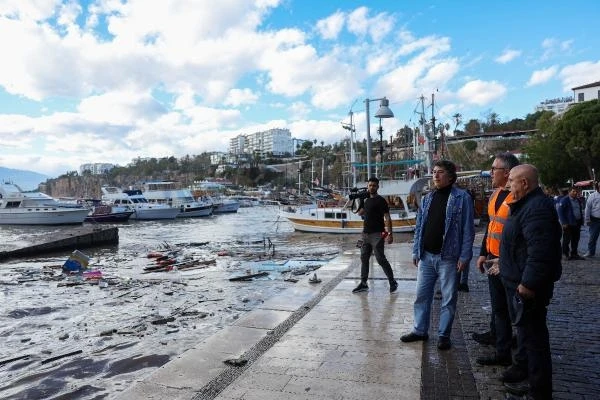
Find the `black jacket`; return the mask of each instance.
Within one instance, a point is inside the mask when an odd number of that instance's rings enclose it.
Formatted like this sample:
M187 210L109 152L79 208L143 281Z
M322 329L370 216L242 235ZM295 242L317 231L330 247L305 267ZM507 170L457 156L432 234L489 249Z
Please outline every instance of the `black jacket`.
M536 292L536 297L548 301L552 296L554 282L560 278L562 272L561 257L561 242L562 231L553 201L544 194L541 188L537 188L521 199L509 205L511 209L511 215L503 229L500 250L500 273L503 279L516 286L520 283Z

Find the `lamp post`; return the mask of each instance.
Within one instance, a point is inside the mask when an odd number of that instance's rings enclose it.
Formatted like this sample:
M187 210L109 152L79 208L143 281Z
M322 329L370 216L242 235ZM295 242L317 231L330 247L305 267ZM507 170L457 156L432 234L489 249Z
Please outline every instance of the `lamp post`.
M356 131L353 122L353 112L351 111L349 112L350 120L350 124L342 123L342 128L350 131L350 159L352 175L352 187L356 187L356 183L355 156L354 144L355 136Z
M389 100L385 97L381 98L375 99L368 99L368 98L364 100L366 108L366 121L367 143L367 181L371 176L371 154L372 146L370 132L370 102L375 101L380 101L380 107L374 117L380 118L393 118L394 116L393 112L389 108Z

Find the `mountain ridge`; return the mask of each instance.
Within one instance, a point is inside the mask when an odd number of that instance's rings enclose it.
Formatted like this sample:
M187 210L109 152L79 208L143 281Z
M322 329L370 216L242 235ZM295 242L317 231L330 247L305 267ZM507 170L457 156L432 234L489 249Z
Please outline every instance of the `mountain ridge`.
M51 177L49 176L32 171L8 168L0 166L0 181L8 181L17 184L22 190L26 191L37 190L39 185Z

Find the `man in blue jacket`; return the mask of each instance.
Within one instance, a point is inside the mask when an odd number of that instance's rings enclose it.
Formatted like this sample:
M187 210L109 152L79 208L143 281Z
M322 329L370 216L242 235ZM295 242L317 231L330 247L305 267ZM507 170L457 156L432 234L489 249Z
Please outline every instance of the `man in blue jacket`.
M560 239L561 229L552 199L548 198L543 192L538 183L538 172L532 165L525 164L512 168L509 174L509 183L513 200L510 204L511 214L502 231L499 262L502 281L505 287L509 306L509 311L513 325L517 327L517 335L523 340L527 353L528 362L527 369L529 384L528 398L538 399L552 399L552 364L549 340L549 334L546 322L547 307L553 294L554 282L560 278L562 272ZM511 383L505 383L505 388L515 394L521 394L520 389Z
M426 195L417 215L412 258L414 265L418 268L417 279L417 292L414 304L414 326L411 332L400 337L403 342L423 341L428 339L432 301L436 282L439 277L442 296L438 333L437 349L446 350L451 348L450 335L456 309L458 281L458 273L465 269L466 265L472 257L472 249L474 237L474 213L472 199L466 191L453 186L457 178L455 164L446 160L441 160L434 163L433 176L434 190Z
M562 197L558 203L557 208L559 218L563 231L562 252L568 260L583 260L584 258L579 255L578 250L581 229L584 219L584 208L583 203L577 188L572 187L568 195Z

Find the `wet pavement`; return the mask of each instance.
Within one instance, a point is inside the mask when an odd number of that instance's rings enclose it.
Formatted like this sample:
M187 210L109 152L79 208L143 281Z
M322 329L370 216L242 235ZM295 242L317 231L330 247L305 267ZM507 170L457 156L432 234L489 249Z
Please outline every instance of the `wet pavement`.
M503 367L478 366L475 361L478 356L491 353L494 348L478 345L470 334L488 329L490 308L487 279L472 266L468 293L459 292L459 303L452 336L453 348L448 351L438 351L435 339L439 301L435 299L430 342L403 344L398 338L413 325L412 311L416 282L416 272L410 261L410 244L395 244L385 248L400 284L398 293L390 295L387 283L379 266L373 266L369 292L353 295L350 290L359 282L358 251L347 251L318 271L321 284L310 284L306 279L267 301L232 325L150 374L139 378L134 385L113 396L119 399L363 399L504 399L505 392L499 378ZM599 329L600 257L581 261L564 261L563 277L557 284L548 315L554 376L554 399L600 399L600 333ZM587 237L584 231L580 245L583 250ZM481 243L479 235L474 243Z

